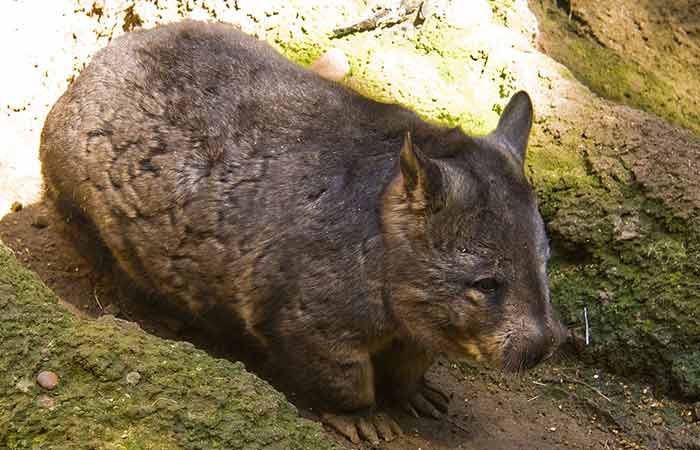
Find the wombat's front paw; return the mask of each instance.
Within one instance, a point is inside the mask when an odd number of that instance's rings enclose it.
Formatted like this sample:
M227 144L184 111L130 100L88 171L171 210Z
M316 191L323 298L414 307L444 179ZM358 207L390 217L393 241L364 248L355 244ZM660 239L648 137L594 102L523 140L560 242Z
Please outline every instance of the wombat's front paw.
M382 413L370 415L337 415L328 413L322 415L321 419L323 423L331 427L356 444L362 439L367 441L374 445L378 444L380 440L390 441L403 434L401 428L392 418L387 415Z
M419 390L404 403L404 409L409 413L417 417L421 415L439 419L448 411L449 401L449 397L438 389L430 386L423 382Z

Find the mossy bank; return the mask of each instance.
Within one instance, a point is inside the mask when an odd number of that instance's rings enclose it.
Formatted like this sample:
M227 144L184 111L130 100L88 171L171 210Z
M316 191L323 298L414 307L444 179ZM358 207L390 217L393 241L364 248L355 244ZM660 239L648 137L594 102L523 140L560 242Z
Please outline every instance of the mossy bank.
M0 313L3 317L0 338L0 446L9 449L49 448L53 449L94 448L119 450L138 449L206 449L225 448L248 449L339 449L317 424L298 417L296 409L268 384L245 370L241 364L213 358L187 343L163 340L145 333L137 325L106 316L94 321L78 319L58 305L55 297L34 274L19 266L9 249L0 243ZM35 382L37 374L45 370L55 372L59 378L57 388L46 391Z

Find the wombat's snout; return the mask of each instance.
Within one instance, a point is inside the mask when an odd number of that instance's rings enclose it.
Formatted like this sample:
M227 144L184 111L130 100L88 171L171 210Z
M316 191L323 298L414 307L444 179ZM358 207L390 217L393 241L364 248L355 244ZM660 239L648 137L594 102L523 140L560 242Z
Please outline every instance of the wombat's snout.
M565 341L568 334L566 327L559 320L553 319L542 325L529 326L522 334L509 340L506 344L503 350L502 360L503 370L506 372L522 372L532 368L542 361L551 357L562 343Z
M569 335L569 331L563 323L556 319L553 319L551 325L551 333L549 350L543 359L549 359L559 348L563 343L567 341Z

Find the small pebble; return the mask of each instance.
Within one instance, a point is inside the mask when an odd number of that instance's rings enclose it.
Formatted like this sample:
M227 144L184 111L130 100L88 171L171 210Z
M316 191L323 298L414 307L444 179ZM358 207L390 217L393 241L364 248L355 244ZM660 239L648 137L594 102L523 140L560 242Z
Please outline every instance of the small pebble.
M134 371L130 372L126 375L126 380L127 384L131 385L135 385L139 383L141 376L138 372Z
M16 383L15 387L22 392L27 393L28 393L31 388L33 384L31 380L26 378L22 378Z
M681 415L683 420L687 423L691 423L695 422L695 419L693 411L683 411Z
M36 228L38 229L42 229L47 227L49 223L48 218L44 215L38 215L33 218L31 225Z
M50 397L49 396L44 394L39 396L36 401L37 406L50 409L54 407L54 400Z
M43 371L38 374L37 378L37 382L42 388L50 390L54 389L58 384L59 379L57 374L53 372L49 371Z
M347 58L344 52L337 48L331 48L310 65L310 69L322 77L334 81L340 81L347 75L350 70L350 66Z

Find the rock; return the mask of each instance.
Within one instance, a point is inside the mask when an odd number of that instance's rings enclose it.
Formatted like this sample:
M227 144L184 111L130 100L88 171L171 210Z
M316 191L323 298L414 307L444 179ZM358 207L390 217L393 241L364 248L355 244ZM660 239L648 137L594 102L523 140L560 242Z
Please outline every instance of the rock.
M40 214L35 216L32 220L31 225L36 228L41 229L46 228L49 224L48 217L42 214Z
M457 28L466 29L482 24L490 22L492 17L492 10L490 6L487 2L470 2L468 7L460 0L451 0L445 9L444 18L449 25Z
M350 66L347 57L343 51L337 48L331 48L323 54L311 64L310 69L325 78L334 81L340 81L350 72Z
M131 371L133 372L129 372L126 376L126 380L127 384L131 385L135 385L138 384L141 379L141 375L137 372L135 371Z
M43 388L48 390L52 390L56 388L58 384L59 380L58 376L56 373L49 371L41 371L37 376L37 383Z
M682 411L682 418L685 423L692 423L696 421L697 421L697 419L694 411L693 410L690 410L686 411Z
M41 395L36 398L36 405L39 407L43 408L52 409L55 405L54 399L49 396L44 394Z
M22 203L18 201L14 201L11 205L10 209L12 213L13 212L18 212L22 210L23 209L23 205Z

